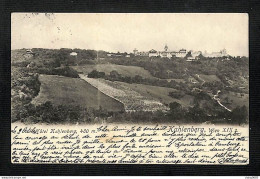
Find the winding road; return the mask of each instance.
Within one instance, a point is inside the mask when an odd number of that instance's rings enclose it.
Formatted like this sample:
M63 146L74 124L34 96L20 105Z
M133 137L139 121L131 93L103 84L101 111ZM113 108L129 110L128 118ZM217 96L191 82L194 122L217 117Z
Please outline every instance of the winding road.
M218 96L221 91L219 90L218 90L216 95L213 96L213 99L217 101L220 106L221 106L230 112L233 111L231 110L225 106L220 102L220 98L218 98Z

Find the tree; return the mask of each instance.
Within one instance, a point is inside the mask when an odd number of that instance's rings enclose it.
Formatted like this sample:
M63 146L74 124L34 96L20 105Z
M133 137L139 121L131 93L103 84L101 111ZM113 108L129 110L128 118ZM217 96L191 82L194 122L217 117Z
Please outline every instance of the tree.
M198 123L203 122L205 121L206 117L205 111L201 108L200 107L198 103L196 104L191 108L189 110L189 119L191 120L190 122Z
M170 114L171 118L176 119L181 119L183 116L183 112L181 104L180 104L177 102L173 102L169 104L170 112Z
M247 123L248 115L248 111L245 105L241 106L243 107L239 107L239 106L234 109L231 113L231 123L236 124L240 124L238 125L245 123Z
M142 82L143 78L139 75L135 75L134 80L134 82L139 83L137 82Z
M186 55L185 58L192 57L191 52L190 50Z
M201 52L198 56L198 60L199 58L201 60L206 58L202 55L202 54Z
M105 73L103 72L99 72L96 70L91 71L88 75L89 78L104 78L105 77Z
M170 91L168 95L173 98L179 99L183 97L185 94L183 91L171 91L171 93Z
M110 72L110 77L116 79L120 78L122 76L116 71L114 70Z

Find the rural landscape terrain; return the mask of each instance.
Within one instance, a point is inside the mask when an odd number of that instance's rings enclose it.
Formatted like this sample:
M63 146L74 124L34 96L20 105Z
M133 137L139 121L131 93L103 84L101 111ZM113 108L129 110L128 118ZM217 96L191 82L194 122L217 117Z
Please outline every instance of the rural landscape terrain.
M20 121L24 123L137 123L184 123L241 124L248 123L249 99L249 57L237 57L227 56L210 58L202 55L196 60L188 61L188 56L167 58L152 56L137 56L133 54L119 53L110 57L109 52L79 49L52 49L34 48L29 50L27 49L11 50L11 82L12 122Z

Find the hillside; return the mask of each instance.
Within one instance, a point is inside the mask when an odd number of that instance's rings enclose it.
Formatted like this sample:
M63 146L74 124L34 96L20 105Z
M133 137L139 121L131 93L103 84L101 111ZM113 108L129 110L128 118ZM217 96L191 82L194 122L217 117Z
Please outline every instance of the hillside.
M110 111L122 111L124 108L123 104L113 99L102 93L92 86L84 81L80 79L71 78L51 75L40 75L39 78L41 85L40 91L38 96L33 99L32 104L40 104L49 101L56 105L66 105L66 104L79 106L98 109L100 105L103 109Z
M161 102L161 103L169 105L172 102L176 102L180 103L183 107L190 107L193 101L193 97L189 95L185 95L181 98L179 99L173 98L169 96L169 93L175 91L179 91L172 88L161 87L157 86L148 85L140 84L132 84L120 82L115 82L117 83L128 87L146 97L149 98L155 99Z
M124 104L126 112L127 111L138 111L140 110L147 111L166 110L167 108L163 103L158 100L158 98L154 98L151 96L145 95L140 93L140 91L134 89L129 86L129 84L120 82L112 82L107 80L101 79L88 78L87 76L81 74L80 77L96 88L100 91L107 95L116 99Z
M241 93L229 92L225 92L227 93L220 93L220 95L219 96L223 104L233 110L234 109L238 106L242 106L245 105L249 110L249 94Z
M220 79L215 75L210 75L200 74L198 75L199 74L196 75L198 79L202 80L204 82L216 82L214 81L220 82Z
M115 121L119 120L126 121L132 120L138 122L139 115L142 115L142 120L162 120L159 116L164 115L163 119L171 121L173 117L185 122L201 122L217 120L230 122L229 119L236 121L236 111L242 111L241 115L249 110L249 81L248 58L232 58L227 60L219 58L203 58L197 61L192 62L188 62L184 59L174 58L170 59L166 58L132 57L126 58L122 57L118 58L107 57L104 52L102 59L96 59L94 50L83 50L77 49L78 57L70 56L71 49L32 49L33 53L27 53L25 49L13 50L11 54L12 62L12 71L11 75L12 83L12 121L20 120L25 121L49 121L48 113L54 112L50 121L55 121L58 114L58 120L69 119L75 120L92 122L97 118L113 117ZM99 109L100 105L102 109L90 112L88 108ZM62 105L63 112L61 114L59 105ZM122 114L114 113L119 111L126 111ZM78 114L75 118L69 116ZM86 109L89 115L86 115Z
M158 109L165 110L170 103L174 102L178 102L184 107L190 107L193 102L193 97L189 95L185 95L179 99L173 98L169 96L169 93L175 91L179 91L172 88L169 88L149 85L139 84L132 83L132 84L121 82L116 81L112 82L108 80L100 79L88 78L84 75L80 75L80 77L104 93L118 100L124 104L127 111L140 109L148 111L154 111Z

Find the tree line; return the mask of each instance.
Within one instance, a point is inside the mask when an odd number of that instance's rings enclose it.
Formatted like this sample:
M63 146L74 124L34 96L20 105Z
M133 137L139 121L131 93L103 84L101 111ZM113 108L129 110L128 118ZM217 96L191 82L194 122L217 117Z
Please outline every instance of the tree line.
M106 110L101 108L97 109L88 108L84 108L80 106L60 105L54 105L49 101L44 103L36 106L33 104L27 104L24 109L20 111L17 117L24 123L55 123L59 124L64 123L85 123L89 124L106 122L109 123L136 123L134 124L143 123L147 124L152 123L152 124L159 123L183 123L181 124L190 123L197 123L210 122L208 123L241 124L248 123L247 110L244 106L235 108L232 112L228 113L220 113L215 116L208 116L203 109L196 105L185 110L180 104L176 102L170 103L169 107L170 109L167 113L160 110L154 111L146 111L124 112L109 112Z

